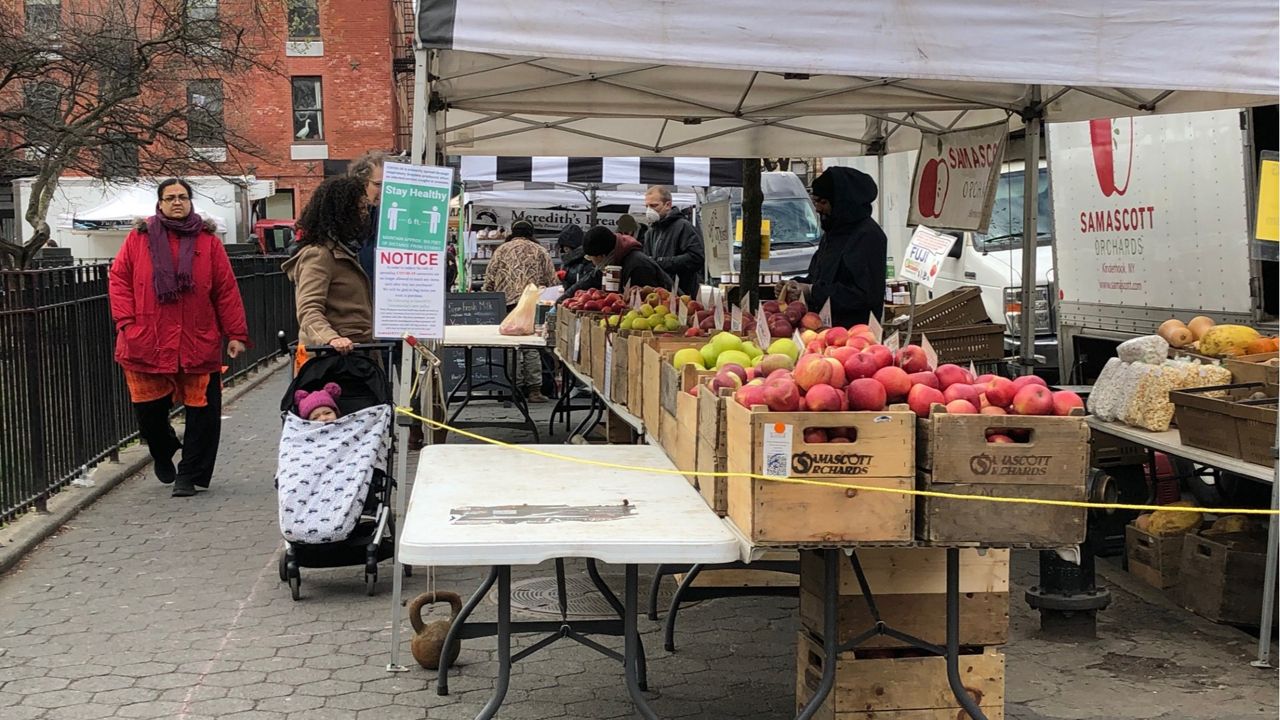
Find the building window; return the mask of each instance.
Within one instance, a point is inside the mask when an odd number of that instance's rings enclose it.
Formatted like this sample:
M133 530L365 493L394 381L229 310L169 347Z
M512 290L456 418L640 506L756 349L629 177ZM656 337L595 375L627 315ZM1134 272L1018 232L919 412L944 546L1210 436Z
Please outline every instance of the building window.
M61 30L61 0L25 0L25 27L28 34L41 37L56 36Z
M187 27L192 40L199 42L212 42L219 39L218 9L218 0L185 0L185 14Z
M60 124L62 115L60 107L62 92L58 85L50 82L32 82L24 86L24 107L26 115L26 141L33 145L47 143L56 133L55 128Z
M288 38L295 41L300 40L316 40L320 38L318 0L288 0L287 8Z
M297 77L292 79L293 128L295 141L318 141L324 139L321 82L320 77Z
M224 145L223 87L221 80L201 80L188 83L188 106L187 111L188 133L188 142L193 148L212 147L220 147Z

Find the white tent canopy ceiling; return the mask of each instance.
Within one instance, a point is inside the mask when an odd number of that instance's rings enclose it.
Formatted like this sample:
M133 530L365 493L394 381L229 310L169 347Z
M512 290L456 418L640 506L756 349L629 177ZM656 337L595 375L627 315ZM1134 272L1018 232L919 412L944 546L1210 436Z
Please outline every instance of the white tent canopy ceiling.
M466 0L419 0L419 40L433 52L429 81L438 146L449 154L613 156L649 154L730 157L825 156L911 149L919 145L919 131L978 126L1009 118L1014 129L1032 115L1048 122L1259 105L1276 102L1280 12L1271 0L1190 1L1092 0L1064 3L1041 0L867 0L839 3L826 0L735 0L731 4L688 0L648 3L614 0L533 0L517 4Z

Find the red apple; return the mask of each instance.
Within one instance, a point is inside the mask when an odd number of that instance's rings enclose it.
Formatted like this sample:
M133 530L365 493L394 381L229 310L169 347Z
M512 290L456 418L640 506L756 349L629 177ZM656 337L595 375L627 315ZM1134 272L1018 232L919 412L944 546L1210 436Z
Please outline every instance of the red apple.
M995 406L988 405L980 409L979 413L985 415L1007 415L1007 411L1002 408Z
M847 439L850 429L845 427L834 427L825 429L829 438L840 438Z
M764 396L765 384L757 379L739 388L734 394L734 400L744 407L751 408L754 406L767 404Z
M962 383L957 383L947 387L944 391L944 396L948 403L957 400L963 400L971 404L976 410L981 404L980 391L974 386Z
M710 388L714 391L725 389L736 390L744 385L745 382L752 378L740 377L737 373L721 370L711 379Z
M853 380L860 378L871 378L881 367L873 355L869 353L856 353L844 362L844 367L846 379Z
M1014 387L1018 390L1021 390L1022 388L1032 384L1047 388L1047 384L1043 379L1038 376L1032 375L1024 375L1013 380Z
M863 335L854 335L849 337L845 346L861 351L873 344L874 344L874 339Z
M741 365L734 363L727 363L722 367L721 367L719 372L728 372L737 375L744 384L749 379L747 376L746 369Z
M765 379L768 380L773 380L779 378L783 378L792 379L792 372L788 369L777 369L768 373Z
M849 338L849 333L846 329L839 327L832 327L825 331L824 338L824 342L829 346L844 346L847 342Z
M878 344L874 344L868 346L863 352L870 354L875 359L878 368L884 368L893 364L893 353L885 346Z
M857 411L879 411L884 410L887 402L887 394L884 386L877 379L864 377L853 380L849 385L846 392L848 397L849 409Z
M684 333L684 337L698 337L702 334L700 328L696 327L689 327Z
M805 395L805 400L810 411L827 412L840 411L840 391L831 385L825 384L818 384L808 389Z
M1017 415L1052 415L1054 411L1054 400L1052 394L1045 386L1029 383L1019 390L1014 397L1012 408Z
M994 406L1007 409L1012 403L1017 390L1013 382L1007 378L999 377L995 377L987 386L985 390L985 394L990 404Z
M866 323L859 323L848 328L848 333L850 336L862 334L871 334L870 328Z
M815 338L815 339L807 343L805 349L805 354L822 354L825 348L821 340Z
M950 401L946 404L947 414L978 414L978 410L973 404L966 400L960 399Z
M804 430L803 438L805 443L816 444L828 443L828 436L825 430L821 428L809 428Z
M931 407L935 404L944 404L945 400L943 392L925 385L917 385L912 387L907 397L908 406L919 418L926 418L930 416Z
M920 372L929 370L928 360L923 349L915 345L907 345L899 350L894 359L894 364L900 367L909 373Z
M1072 410L1076 408L1084 408L1084 401L1074 392L1062 390L1052 393L1054 408L1054 414L1060 416L1065 416L1070 415Z
M765 404L774 412L793 412L799 410L801 398L800 390L796 382L785 378L780 378L766 381L764 389Z
M829 442L834 444L837 443L848 443L853 442L849 439L844 437L839 437L837 438L832 438Z
M900 368L891 366L879 369L872 377L885 387L887 397L890 402L899 402L907 397L912 388L908 374Z
M842 389L847 383L845 372L842 363L837 359L833 357L824 357L823 361L831 365L831 377L829 384L838 389Z
M857 356L859 353L856 349L844 346L831 346L829 345L825 352L827 356L834 358L843 365L849 358Z
M1011 444L1015 442L1012 438L1004 434L993 434L986 437L987 443L1002 444Z
M974 380L972 384L980 385L984 386L989 384L989 383L998 376L991 374L984 374L979 376Z
M922 384L937 389L941 389L941 385L939 379L936 374L930 371L921 371L923 372L910 373L909 377L913 385Z
M801 325L806 328L815 331L823 327L823 323L821 318L817 313L811 312L807 312L801 319Z
M943 364L937 368L936 373L941 389L945 390L954 384L971 382L967 379L968 372L955 364Z
M794 373L795 382L805 391L818 384L829 384L832 379L832 363L827 362L828 359L820 355L806 355L801 357L796 366Z

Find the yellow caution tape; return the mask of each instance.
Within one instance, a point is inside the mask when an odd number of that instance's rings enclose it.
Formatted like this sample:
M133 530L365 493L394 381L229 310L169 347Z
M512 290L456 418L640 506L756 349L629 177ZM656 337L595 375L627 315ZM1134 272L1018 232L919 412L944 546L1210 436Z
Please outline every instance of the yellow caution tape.
M743 477L757 480L849 490L889 493L964 501L1053 506L1105 510L1125 510L1143 512L1211 512L1218 515L1252 515L1267 516L1280 515L1280 510L1260 508L1209 508L1166 505L1161 506L1117 503L1093 503L1076 501L959 494L925 490L888 488L847 483L840 483L804 478L770 476L743 472L685 471L677 469L654 468L578 458L545 451L528 446L505 442L467 431L415 414L409 408L397 407L396 412L437 428L485 443L551 459L610 469L670 475L712 477Z

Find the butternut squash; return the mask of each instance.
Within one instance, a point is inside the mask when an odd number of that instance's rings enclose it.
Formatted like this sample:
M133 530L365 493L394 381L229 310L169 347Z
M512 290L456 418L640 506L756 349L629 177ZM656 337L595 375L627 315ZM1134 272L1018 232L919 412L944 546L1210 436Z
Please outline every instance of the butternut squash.
M1210 318L1203 316L1197 316L1190 321L1187 326L1196 340L1200 340L1208 330L1214 326L1215 322Z

